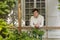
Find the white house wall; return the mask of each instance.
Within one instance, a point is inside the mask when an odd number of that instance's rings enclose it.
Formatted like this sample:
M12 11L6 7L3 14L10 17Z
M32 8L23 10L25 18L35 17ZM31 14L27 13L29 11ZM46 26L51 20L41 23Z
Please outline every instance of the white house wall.
M48 10L47 15L47 23L48 21L47 25L50 26L54 26L52 27L56 26L59 27L60 25L60 18L59 13L57 7L58 9L58 0L47 0L47 7L48 5L47 10ZM49 30L48 33L48 38L60 38L60 30Z

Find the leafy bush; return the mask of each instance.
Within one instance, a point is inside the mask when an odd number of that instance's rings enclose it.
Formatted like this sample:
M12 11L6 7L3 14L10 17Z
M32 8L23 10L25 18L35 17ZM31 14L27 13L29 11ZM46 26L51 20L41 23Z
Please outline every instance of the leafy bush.
M45 31L34 28L32 31L32 33L42 36L44 33L44 32Z
M9 34L8 30L8 26L4 19L0 19L0 40L2 40L6 38L6 36L7 38Z
M15 29L11 31L10 29L9 36L4 39L6 40L21 40L19 39L20 35L18 32L19 31Z
M24 32L26 31L22 31L19 33L17 29L10 30L12 29L9 30L8 28L8 31L6 27L5 30L7 30L7 33L6 33L4 38L1 34L0 36L0 40L40 40L42 36L44 33L44 31L38 29L34 29L30 31ZM4 32L4 31L3 30L3 32ZM37 38L37 36L38 36L38 37Z
M6 18L6 17L10 12L10 10L14 8L15 4L15 0L0 0L0 18Z
M58 3L58 8L60 11L60 0L58 0L59 4Z
M0 0L0 14L8 14L10 11L15 5L15 0Z
M14 31L10 31L9 36L4 39L7 40L40 40L42 36L44 33L44 31L40 30L40 31L36 29L34 29L30 31L24 32L26 31L22 31L19 33L17 29L12 30ZM41 36L40 37L40 35L41 35ZM37 36L38 36L38 37L37 38Z
M8 14L9 12L10 14L10 10L15 6L15 0L0 0L0 40L4 40L8 38L9 37L11 33L9 32L12 32L8 29L8 25L5 20L5 19Z
M57 1L60 3L60 0Z

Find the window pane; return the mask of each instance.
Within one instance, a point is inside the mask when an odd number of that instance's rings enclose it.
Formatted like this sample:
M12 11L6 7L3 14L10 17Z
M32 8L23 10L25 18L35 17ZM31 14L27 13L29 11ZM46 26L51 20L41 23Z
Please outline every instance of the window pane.
M44 1L46 0L42 0L40 1Z
M41 9L45 9L45 4L43 3L41 3Z
M26 15L25 18L25 20L29 20L29 15Z
M29 15L29 9L26 9L25 12L26 15Z
M29 8L29 3L26 3L25 6L27 8Z
M37 3L36 6L38 8L40 8L40 3Z
M29 0L25 0L25 2L29 2Z
M41 0L37 0L35 1L39 1Z
M25 18L25 25L28 26L29 24L30 15L26 15Z
M34 3L30 3L30 8L34 8Z
M41 13L45 13L45 10L41 10Z
M40 11L42 10L38 9L39 10L39 14L42 12Z
M34 9L30 9L29 11L31 16L33 15L32 10Z
M30 2L34 2L34 0L30 0Z

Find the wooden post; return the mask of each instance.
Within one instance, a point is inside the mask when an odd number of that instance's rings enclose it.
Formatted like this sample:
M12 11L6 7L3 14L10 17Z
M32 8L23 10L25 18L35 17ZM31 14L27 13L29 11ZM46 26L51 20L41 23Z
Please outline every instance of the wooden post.
M18 0L18 31L21 32L21 0Z

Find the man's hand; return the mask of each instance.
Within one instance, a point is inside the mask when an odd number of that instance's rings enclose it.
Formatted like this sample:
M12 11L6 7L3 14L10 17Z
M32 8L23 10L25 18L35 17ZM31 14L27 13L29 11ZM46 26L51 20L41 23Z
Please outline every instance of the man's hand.
M37 25L36 23L35 28L37 28L38 30L39 27L38 23Z

